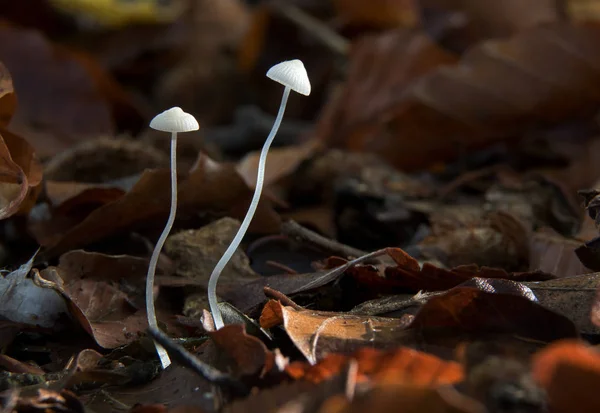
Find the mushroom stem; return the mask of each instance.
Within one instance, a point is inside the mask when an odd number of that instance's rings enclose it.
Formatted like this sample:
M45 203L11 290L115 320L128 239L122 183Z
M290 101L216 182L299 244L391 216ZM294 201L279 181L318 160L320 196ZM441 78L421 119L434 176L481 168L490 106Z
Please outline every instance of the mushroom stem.
M215 329L218 330L224 326L221 312L218 306L216 294L216 287L219 276L239 246L250 224L258 206L263 187L266 162L269 149L275 137L280 126L291 90L290 86L286 86L284 90L282 99L278 113L272 128L262 148L259 160L256 185L254 194L247 213L237 233L229 246L215 267L210 277L208 285L208 296L210 308L214 322Z
M177 202L177 165L176 160L177 138L177 132L172 132L171 137L171 148L170 157L171 167L170 171L171 181L171 200L170 211L168 219L164 229L157 242L153 251L149 265L146 283L146 306L149 326L153 328L158 329L154 303L153 289L154 285L154 279L157 265L160 253L175 221ZM163 369L169 366L171 362L166 350L159 344L155 342L156 349Z

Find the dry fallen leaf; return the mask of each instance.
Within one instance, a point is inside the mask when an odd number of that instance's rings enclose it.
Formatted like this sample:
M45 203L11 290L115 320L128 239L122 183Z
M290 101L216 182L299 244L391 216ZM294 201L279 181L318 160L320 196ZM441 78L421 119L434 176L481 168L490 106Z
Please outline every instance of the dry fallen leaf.
M555 343L534 355L532 369L534 377L548 393L551 411L562 412L573 412L592 413L600 410L600 400L596 395L600 380L600 356L596 350L583 342L566 340Z
M403 331L410 322L410 318L396 319L359 316L341 313L340 314L302 309L298 310L274 300L270 300L265 306L260 318L261 327L268 328L282 324L290 338L310 363L314 364L330 353L350 353L365 345L381 348L388 348L402 344Z
M414 64L416 57L402 55L400 63L389 62L391 45L420 44L426 42L421 36L406 40L406 36L388 40L387 35L366 40L355 49L343 98L333 103L338 108L331 118L322 120L318 135L330 145L357 151L375 152L399 168L412 169L455 158L463 149L487 146L493 142L519 137L529 128L555 125L565 120L588 119L595 115L600 95L597 91L598 75L595 65L600 57L593 45L600 36L600 29L594 26L578 26L565 23L552 23L524 30L507 40L492 40L481 43L465 53L458 64L448 66L453 60L436 58L440 53L429 47L420 56L423 61L432 62L417 74L423 74L407 86L404 69ZM365 114L356 116L357 110Z
M119 233L136 228L153 226L166 220L170 199L170 189L169 170L160 169L145 171L131 190L119 198L96 209L74 226L65 228L60 232L55 232L50 238L38 237L45 247L44 255L48 257L54 256L75 248L81 247ZM245 184L232 165L221 165L201 154L196 166L180 184L179 190L178 213L179 217L195 213L199 210L226 211L229 216L240 217L245 213L252 192ZM279 226L279 217L264 199L259 206L251 228L264 232L276 232ZM52 219L32 222L40 233L45 235L44 225L54 225Z
M396 385L384 385L375 387L362 394L356 395L354 399L349 400L344 396L333 397L326 401L317 412L320 413L350 413L398 411L398 406L402 406L402 413L420 413L424 412L441 413L483 413L487 411L481 404L450 387L442 387L438 388L426 386Z
M459 383L464 379L462 367L458 363L451 361L444 361L432 355L404 347L385 351L380 351L369 348L363 348L351 354L346 355L333 353L328 355L317 363L313 365L302 362L293 362L288 365L285 370L288 375L297 380L305 380L316 383L329 379L339 374L350 361L356 361L358 381L368 381L372 383L393 384L427 385L434 386Z
M383 29L397 27L414 27L418 22L418 17L417 2L414 0L378 0L369 2L365 2L360 0L334 0L333 3L338 18L344 23L351 26L363 26Z
M7 126L14 114L16 107L16 99L11 76L6 67L0 62L0 219L6 218L20 211L25 213L32 207L39 192L37 188L42 180L42 168L38 162L32 146L24 139L8 130Z
M66 149L72 144L78 141L103 135L112 135L116 129L115 118L118 112L127 111L129 125L120 125L124 128L140 130L141 124L141 115L118 84L98 66L99 65L83 52L73 52L61 46L51 43L38 32L13 26L4 21L0 25L0 58L11 72L20 103L11 122L11 131L28 137L40 156L52 155Z

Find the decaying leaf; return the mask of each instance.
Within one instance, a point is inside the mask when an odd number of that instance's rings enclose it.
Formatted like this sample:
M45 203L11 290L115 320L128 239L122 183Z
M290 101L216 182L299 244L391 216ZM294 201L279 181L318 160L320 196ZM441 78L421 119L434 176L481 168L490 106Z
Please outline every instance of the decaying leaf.
M312 365L301 362L290 363L285 370L288 375L297 380L301 379L316 383L329 379L339 374L350 361L355 361L357 365L357 381L367 381L372 383L424 385L434 386L457 383L463 380L463 373L462 368L457 362L446 362L432 355L403 347L386 351L380 351L369 348L363 348L351 354L329 354L317 363Z
M472 278L505 279L517 281L540 281L554 278L550 273L534 272L509 273L502 269L498 268L480 267L474 264L466 265L461 265L451 269L444 269L427 262L421 264L415 259L399 248L387 248L386 252L395 262L395 266L385 265L381 270L377 267L362 265L355 266L347 270L347 274L353 277L364 287L381 291L400 290L408 290L416 292L421 290L432 291L445 290L456 286ZM327 266L335 266L347 262L338 258L329 258Z
M340 314L307 310L298 310L284 305L271 299L264 308L260 318L261 326L267 328L282 324L296 346L310 363L315 363L331 352L350 353L365 345L374 346L378 348L389 348L402 343L401 339L403 330L410 322L410 318L396 319L387 319L379 317L364 317L340 313Z
M60 327L59 322L60 318L65 316L68 312L64 299L56 289L39 281L39 271L34 276L30 276L35 255L31 259L16 270L6 275L0 275L0 300L2 304L0 308L0 316L13 322L52 329Z
M156 221L165 222L170 200L170 189L169 170L148 170L143 173L135 185L124 196L93 211L82 221L74 226L56 234L51 239L42 239L46 248L43 254L48 257L101 240L107 237L135 228L153 226ZM199 210L228 211L228 215L238 217L245 213L247 204L251 196L251 191L245 184L232 165L220 165L201 154L196 166L180 184L178 210L178 216L194 213ZM266 201L260 203L252 225L255 230L266 232L278 231L279 218ZM37 226L42 224L36 221Z
M418 59L412 56L390 53L388 44L406 44L406 36L390 41L383 37L365 40L354 52L344 97L338 101L335 116L322 121L319 136L331 145L358 151L373 151L399 168L412 169L455 158L462 148L482 147L498 141L520 136L526 129L536 125L553 125L567 119L588 119L595 114L598 103L598 73L595 67L598 57L597 50L591 46L600 35L600 29L592 26L576 26L565 23L553 23L524 30L508 40L490 40L474 47L464 54L459 64L448 66L452 59L437 59L434 51L425 49L422 55L425 62L433 62L418 72L423 75L407 86L405 76L398 78L398 73ZM389 56L402 56L400 65L389 61ZM358 110L365 115L354 115Z
M25 212L32 207L38 192L35 188L40 184L42 177L42 169L36 158L33 148L26 140L8 130L7 126L14 114L16 107L16 99L11 76L6 67L0 62L0 219L4 219L20 211Z
M11 72L19 100L19 105L15 114L11 121L11 130L28 138L34 145L40 157L57 153L74 143L83 139L113 134L116 127L113 115L119 105L124 106L129 112L128 122L133 122L133 128L140 128L141 116L119 85L108 75L88 56L82 52L75 53L63 47L50 43L39 33L3 22L0 26L0 58Z
M595 296L596 292L600 286L600 274L595 273L538 282L524 282L523 284L530 288L534 293L541 305L572 320L582 333L596 334L600 331L594 321Z
M548 395L551 411L564 412L575 411L589 413L596 412L600 407L600 401L596 395L596 390L600 384L600 356L597 351L582 342L565 340L551 345L534 356L533 361L533 375L546 391ZM577 400L575 408L574 401Z
M147 330L147 321L144 305L144 282L147 270L147 260L128 256L110 256L82 251L72 251L61 256L59 266L46 268L42 273L45 279L51 280L60 285L60 289L68 304L71 316L102 348L113 348L128 344L140 338ZM158 318L162 319L162 312L158 311Z
M439 413L483 413L487 410L479 403L472 399L463 395L451 387L442 387L438 388L426 386L396 385L381 385L356 396L352 401L343 396L333 397L323 404L318 413L359 413L367 411L384 412L397 410L398 406L402 406L402 411L408 413L434 412Z
M385 348L401 345L410 345L419 348L453 348L459 342L493 337L522 338L538 343L545 343L564 338L574 338L578 336L577 328L565 317L545 308L525 297L512 294L492 293L476 288L456 287L443 294L431 297L414 316L405 315L400 318L389 318L317 311L283 305L275 300L269 301L263 310L260 320L262 327L267 328L282 324L294 344L310 362L314 363L332 352L349 353L362 346Z
M398 27L414 27L418 21L418 13L416 1L412 0L378 0L367 3L360 0L334 0L333 2L338 16L344 23L353 26L363 26L379 28Z

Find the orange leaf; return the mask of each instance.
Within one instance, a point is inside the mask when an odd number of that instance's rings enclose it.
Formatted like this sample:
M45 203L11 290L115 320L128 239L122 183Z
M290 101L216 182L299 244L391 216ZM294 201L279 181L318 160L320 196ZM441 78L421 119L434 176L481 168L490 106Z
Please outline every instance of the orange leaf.
M596 350L581 342L572 340L564 340L549 346L535 355L533 359L533 375L546 391L550 400L551 410L555 412L561 412L594 413L600 411L600 398L596 397L600 385L600 355Z
M356 360L358 368L359 379L363 381L367 379L380 383L391 384L408 384L432 386L457 383L463 380L463 369L458 363L451 361L445 361L435 356L404 347L388 351L380 351L369 348L363 348L350 355L330 354L313 366L304 362L294 362L286 367L286 372L295 379L302 379L317 383L331 378L339 374L351 360Z

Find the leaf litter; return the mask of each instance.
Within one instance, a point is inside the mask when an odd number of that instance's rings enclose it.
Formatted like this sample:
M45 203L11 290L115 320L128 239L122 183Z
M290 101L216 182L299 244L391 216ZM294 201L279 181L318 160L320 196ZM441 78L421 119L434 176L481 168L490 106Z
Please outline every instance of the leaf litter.
M599 170L594 155L598 147L598 9L585 0L502 2L464 0L326 1L176 1L183 12L165 20L157 4L141 11L113 1L92 10L76 0L69 7L58 1L41 2L24 16L18 7L0 3L0 227L0 407L6 412L377 412L402 410L409 412L596 412L600 356L595 346L600 336ZM293 96L266 165L265 189L249 230L217 289L226 326L215 331L206 295L209 276L240 225L256 185L259 150L275 114L281 89L263 75L272 64L296 58L303 60L314 92L304 100ZM201 120L200 130L181 139L177 217L158 262L153 294L160 331L147 326L145 281L150 255L169 212L169 140L147 128L151 117L170 106L180 106ZM175 363L162 371L152 340L166 348Z

